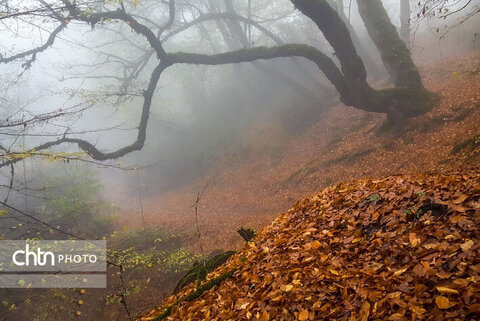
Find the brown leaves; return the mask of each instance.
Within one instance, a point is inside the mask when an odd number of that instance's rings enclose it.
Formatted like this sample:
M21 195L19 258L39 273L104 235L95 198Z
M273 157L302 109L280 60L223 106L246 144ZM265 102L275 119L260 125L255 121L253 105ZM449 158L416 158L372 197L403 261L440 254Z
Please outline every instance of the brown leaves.
M444 296L436 296L435 298L435 302L439 309L449 309L451 306L450 302L448 298Z
M303 321L308 320L309 316L309 314L308 310L302 310L298 315L298 319L299 321Z
M468 240L466 241L462 244L460 245L461 249L465 252L467 252L473 247L474 243L472 240Z
M171 316L171 320L204 320L208 311L210 319L229 320L416 320L440 317L442 313L448 313L447 318L468 319L475 313L480 313L480 251L474 238L480 227L480 209L473 207L480 199L475 187L480 185L480 174L474 172L461 174L401 176L375 180L361 180L330 187L320 193L296 203L295 208L277 218L273 224L257 236L256 243L247 245L215 273L219 274L234 268L238 269L235 280L222 283L219 287L205 293L193 303L182 302ZM466 208L464 213L458 214L448 203ZM378 201L364 201L370 199L377 194ZM165 302L173 302L179 297L173 297ZM189 290L185 289L180 295L187 295ZM430 200L424 195L434 195ZM421 189L423 197L417 196Z
M360 314L358 320L361 321L367 321L370 314L370 309L371 305L367 302L369 301L365 301L362 305L360 312Z
M457 290L446 287L440 286L438 286L436 287L437 291L438 291L443 294L459 294L459 292Z
M458 205L459 204L463 203L469 196L467 195L462 195L460 196L454 200L453 199L453 203Z
M321 247L321 243L317 240L314 241L309 243L308 242L305 246L305 248L308 249L316 250Z
M270 319L269 313L267 311L263 310L262 312L258 314L257 319L259 321L269 321Z
M416 235L416 233L411 232L409 235L409 240L412 247L415 247L419 245L421 241Z

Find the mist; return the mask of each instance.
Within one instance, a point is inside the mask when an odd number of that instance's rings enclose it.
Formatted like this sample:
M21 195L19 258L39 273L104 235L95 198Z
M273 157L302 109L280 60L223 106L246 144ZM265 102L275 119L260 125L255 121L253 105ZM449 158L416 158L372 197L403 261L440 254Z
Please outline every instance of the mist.
M178 289L191 267L241 248L296 202L325 188L356 179L462 169L474 167L478 133L477 117L480 34L480 1L341 1L325 0L240 1L236 0L178 1L0 1L0 240L38 239L43 240L87 239L107 241L109 264L107 289L95 289L87 300L72 289L57 295L71 302L59 305L54 291L30 296L28 289L0 290L6 301L0 309L2 319L57 320L76 317L91 320L137 320L146 307L156 306ZM49 305L42 310L30 305L37 295Z

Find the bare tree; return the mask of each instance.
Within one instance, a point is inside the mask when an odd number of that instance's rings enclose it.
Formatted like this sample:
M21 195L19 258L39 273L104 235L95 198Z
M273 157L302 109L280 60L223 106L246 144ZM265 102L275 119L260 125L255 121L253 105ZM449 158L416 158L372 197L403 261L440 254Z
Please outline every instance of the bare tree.
M182 64L193 65L218 65L231 64L276 58L303 58L313 62L339 92L342 103L370 112L386 113L392 123L400 123L406 119L423 113L430 109L436 96L425 89L418 71L410 56L407 46L401 41L380 0L357 0L359 11L369 34L379 50L384 65L393 80L394 87L381 90L374 89L368 84L365 66L354 45L347 26L336 10L331 7L326 0L291 0L292 4L305 16L309 18L323 34L335 52L336 60L316 48L307 44L285 43L271 47L251 46L214 54L207 54L188 52L169 52L164 45L165 41L175 33L207 20L241 21L258 29L263 29L259 23L231 12L194 18L189 24L178 25L178 11L184 3L177 5L174 0L160 3L147 3L147 13L163 5L168 18L161 24L153 17L139 15L132 6L127 7L122 0L118 3L54 1L39 0L23 5L22 10L18 9L2 14L0 22L30 19L38 24L38 19L48 21L47 25L52 27L47 38L41 45L31 49L0 57L0 64L22 61L23 67L28 69L42 53L51 48L57 39L69 29L68 25L73 22L89 24L93 28L108 28L109 24L120 21L133 32L142 36L150 46L142 55L134 64L128 63L122 81L127 82L136 77L139 71L149 67L152 59L157 61L150 71L148 84L141 94L143 100L136 138L133 142L112 151L106 151L94 143L65 131L63 135L54 140L44 142L28 150L22 152L25 157L61 145L74 144L93 159L99 161L115 159L140 149L144 146L151 105L162 72L173 66ZM1 122L0 127L20 128L47 119L64 116L68 111L60 109L53 113L14 121ZM10 166L24 159L5 151L0 167ZM128 38L132 49L138 49L134 41ZM89 107L83 104L76 112ZM116 57L111 52L108 57Z

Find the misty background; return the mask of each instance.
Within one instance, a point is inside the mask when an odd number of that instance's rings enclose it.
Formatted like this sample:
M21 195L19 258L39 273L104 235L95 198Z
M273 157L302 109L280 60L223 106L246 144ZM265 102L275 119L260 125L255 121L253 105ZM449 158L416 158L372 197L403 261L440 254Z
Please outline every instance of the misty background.
M313 67L312 63L295 58L222 66L175 66L162 75L152 106L146 144L143 149L110 164L130 169L137 167L141 174L134 174L120 170L104 171L102 166L96 168L109 195L126 190L135 194L139 175L147 193L155 194L188 184L212 167L219 166L218 160L225 155L247 157L252 148L249 133L261 130L264 124L274 124L279 132L272 135L296 136L322 117L323 112L338 103L338 95L325 77ZM112 150L134 140L141 109L142 91L146 86L152 65L152 55L145 39L134 34L123 24L99 24L94 29L82 23L72 22L49 51L39 54L31 68L18 75L18 65L2 64L2 119L12 122L25 121L39 113L45 114L62 108L68 113L62 120L29 122L19 137L15 131L2 127L1 145L17 145L27 149L53 137L61 137L66 130L95 143L98 148ZM226 1L209 1L198 4L186 2L178 14L186 21L192 21L199 13L234 12L244 16L252 15L283 42L307 43L321 49L333 57L333 52L311 21L294 10L290 2L255 1L249 11L245 3ZM204 53L213 53L256 45L275 45L275 40L253 26L221 20L205 22L172 35L166 34L166 49L170 51L190 51ZM471 19L457 28L449 29L461 16L454 16L447 19L415 18L417 9L412 3L412 50L417 57L443 58L474 45L478 24ZM367 35L354 1L346 4L344 12L360 40L360 54L364 56L371 81L385 81L386 75L377 51ZM30 37L23 35L20 40L7 37L8 29L3 30L1 50L3 55L33 46L46 35L51 26L42 24ZM132 9L154 21L166 20L165 11L143 1ZM399 1L383 1L393 22L399 26L400 9ZM25 182L35 180L39 166L36 160L25 160ZM260 152L278 152L279 147L267 142ZM31 27L30 23L19 23L15 27L18 33ZM126 71L135 70L134 77L125 77Z

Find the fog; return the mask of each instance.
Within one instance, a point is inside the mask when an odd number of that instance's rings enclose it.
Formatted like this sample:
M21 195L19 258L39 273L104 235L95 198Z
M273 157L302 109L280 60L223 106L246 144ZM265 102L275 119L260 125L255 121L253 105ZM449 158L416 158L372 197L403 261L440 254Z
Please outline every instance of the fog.
M45 168L87 166L99 176L107 196L127 206L131 202L122 195L138 198L138 176L148 196L155 197L173 189L193 184L209 170L219 166L224 155L248 153L251 133L274 124L288 137L297 137L320 119L325 112L340 102L337 91L313 63L302 58L276 58L245 63L216 66L192 65L175 65L162 74L152 99L144 147L117 159L102 161L91 160L73 144L54 145L49 153L75 153L52 163L44 160L48 155L27 157L18 164L14 179L17 191L32 187L43 188L39 173ZM0 144L10 151L19 153L66 136L86 140L106 153L135 142L142 110L143 98L155 61L155 56L146 38L131 30L128 23L113 20L99 22L93 27L85 22L70 21L52 45L36 54L33 59L1 64L2 94L2 128ZM311 20L296 10L289 1L254 3L250 9L244 3L236 3L233 9L227 5L232 2L210 1L205 3L179 3L175 16L179 19L161 37L168 52L180 51L213 54L246 47L271 46L279 43L304 43L320 49L338 64L336 53ZM440 60L477 46L478 28L477 18L466 19L471 11L463 11L443 19L423 13L423 5L411 3L411 47L415 59L422 62L427 57ZM2 58L43 45L55 26L48 14L22 19L2 19ZM374 84L389 84L388 77L377 50L366 30L355 1L344 4L344 14L359 41L355 45L367 68L369 80ZM168 22L168 5L142 2L128 4L133 16L150 28L157 28L159 22ZM206 20L199 24L188 24L202 15L233 11L241 16L258 18L263 29L233 20ZM384 1L384 5L393 23L400 29L400 5L398 1ZM10 190L10 201L17 199L20 209L34 199ZM13 3L5 0L4 6L17 7L17 11L35 8L35 2ZM2 168L3 186L8 188L11 177L10 169ZM100 11L102 3L81 3L85 7ZM464 3L449 4L449 13L461 9ZM63 164L69 157L74 159L67 166Z
M0 199L8 215L0 215L1 238L68 238L62 231L92 239L107 237L116 230L162 225L167 216L172 220L161 228L172 230L176 219L185 223L202 197L211 198L203 213L218 207L225 221L239 213L285 210L294 202L290 195L274 208L262 199L266 189L272 195L280 195L286 183L270 184L266 178L261 185L253 179L251 185L242 182L250 171L255 178L277 172L279 177L293 177L280 172L289 165L287 155L303 154L294 147L306 141L315 141L317 132L311 130L323 126L322 120L342 117L334 113L339 106L355 106L365 96L360 91L339 92L334 76L325 76L316 60L320 54L273 54L267 58L241 63L202 63L208 58L180 53L212 54L302 43L324 54L320 59L331 61L338 71L349 76L343 53L322 33L316 23L291 3L296 1L260 1L208 0L208 1L0 1ZM409 42L407 45L422 77L431 65L477 51L480 46L479 1L410 1ZM337 10L367 71L368 83L373 89L391 88L399 84L382 62L382 57L364 22L356 1L326 1ZM392 120L391 109L384 113L361 105L355 112L365 112L358 117L360 123L380 119L376 128ZM391 21L399 33L401 32L401 1L382 0ZM329 155L338 141L348 134L342 129L329 129L328 144L317 158ZM298 187L298 194L306 195L320 188L320 185ZM194 218L177 229L193 235ZM245 193L245 204L226 200L233 194ZM154 81L156 70L164 60L166 67L160 71L158 83ZM205 246L191 247L206 256ZM295 163L292 167L303 168L311 163ZM157 41L161 50L151 45ZM164 57L190 62L171 61Z

